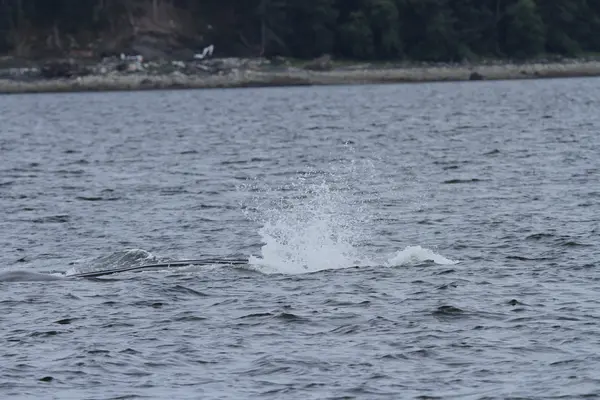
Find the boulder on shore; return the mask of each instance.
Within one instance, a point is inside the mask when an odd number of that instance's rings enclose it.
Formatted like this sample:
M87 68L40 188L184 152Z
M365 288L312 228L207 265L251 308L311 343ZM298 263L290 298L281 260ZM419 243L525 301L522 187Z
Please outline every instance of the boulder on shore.
M53 61L45 63L42 67L40 71L41 76L47 79L67 78L71 78L89 75L91 72L86 66L82 65L71 60L65 61Z
M319 71L330 71L333 67L332 56L326 54L313 60L305 65L304 69L308 70Z
M483 75L475 71L471 73L469 77L469 80L474 81L484 80L485 78Z

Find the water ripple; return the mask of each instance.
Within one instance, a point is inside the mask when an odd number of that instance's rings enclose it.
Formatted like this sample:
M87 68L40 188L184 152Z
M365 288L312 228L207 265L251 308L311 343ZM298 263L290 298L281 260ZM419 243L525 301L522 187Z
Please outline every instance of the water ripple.
M595 79L310 88L41 95L0 97L2 125L0 168L0 277L1 397L109 399L227 399L231 398L342 399L408 398L412 399L597 398L600 394L599 328L598 227L599 81ZM248 259L247 265L209 265L120 274L104 279L70 279L63 274L198 257ZM56 279L30 280L23 272L53 274Z

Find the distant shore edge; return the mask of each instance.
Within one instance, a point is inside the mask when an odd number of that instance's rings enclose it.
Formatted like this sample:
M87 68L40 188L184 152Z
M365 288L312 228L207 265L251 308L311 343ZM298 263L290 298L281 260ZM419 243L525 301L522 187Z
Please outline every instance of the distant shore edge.
M159 75L148 74L139 72L107 75L98 74L66 79L44 79L24 80L8 78L0 79L0 94L77 92L98 91L126 91L151 90L262 87L306 86L317 85L347 85L370 84L444 82L556 78L593 77L600 76L600 61L579 61L577 62L535 63L488 65L446 65L422 67L338 68L328 71L311 71L300 69L291 69L283 71L246 70L240 69L224 75L198 76L179 73Z

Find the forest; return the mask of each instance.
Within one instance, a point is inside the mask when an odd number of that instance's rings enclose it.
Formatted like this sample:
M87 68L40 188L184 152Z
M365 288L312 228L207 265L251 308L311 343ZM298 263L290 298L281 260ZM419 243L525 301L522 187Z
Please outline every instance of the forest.
M552 55L574 57L600 52L600 1L596 0L0 0L0 54L22 57L46 57L86 50L94 54L103 51L120 51L138 35L160 37L174 47L200 48L210 44L215 44L215 56L278 56L307 59L329 54L336 58L354 60L411 60L444 62L499 58L524 59Z

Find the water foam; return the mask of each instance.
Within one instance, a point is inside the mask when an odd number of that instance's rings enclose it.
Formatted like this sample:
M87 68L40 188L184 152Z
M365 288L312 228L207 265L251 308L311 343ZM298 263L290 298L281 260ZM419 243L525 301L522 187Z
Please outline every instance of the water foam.
M349 267L360 262L360 255L357 248L366 235L365 226L370 217L366 210L363 197L357 195L352 179L357 179L357 173L366 171L353 160L343 163L339 163L328 171L310 170L297 176L289 184L276 188L261 188L257 190L261 199L253 209L245 208L247 217L262 225L258 232L263 243L260 256L250 256L249 263L254 269L266 273L294 274Z
M380 194L375 191L366 194L364 182L381 182L372 160L358 160L352 157L331 162L327 171L309 170L290 179L289 183L275 188L262 186L256 182L241 188L248 192L253 192L255 197L242 207L247 217L262 226L257 230L263 244L259 255L252 255L248 261L252 269L268 274L298 274L360 266L398 266L422 263L430 260L438 264L451 264L455 262L419 246L410 246L386 257L381 261L365 253L377 230L375 222L384 220L372 205L380 203Z
M293 273L312 272L328 269L342 268L351 265L355 262L357 253L354 242L354 233L351 225L335 211L331 209L319 207L320 201L306 203L306 207L296 206L286 210L272 219L265 222L259 233L264 244L261 250L262 258L251 256L248 263L265 272Z
M258 194L253 200L254 208L242 203L242 208L248 218L260 224L259 234L263 245L259 256L252 255L248 261L252 269L268 274L298 274L360 266L402 266L432 261L437 264L449 265L457 263L421 246L410 246L389 256L382 262L364 253L375 233L373 221L382 219L370 204L378 202L378 194L365 193L354 186L360 182L376 182L373 162L368 161L360 162L352 160L332 162L328 171L311 171L303 173L292 179L291 183L277 188L261 187L256 183L244 188Z
M388 266L405 266L419 264L428 261L432 261L437 264L442 265L450 265L457 264L458 261L446 258L436 253L429 249L418 246L408 246L403 250L399 251L394 255L389 258L385 264Z

